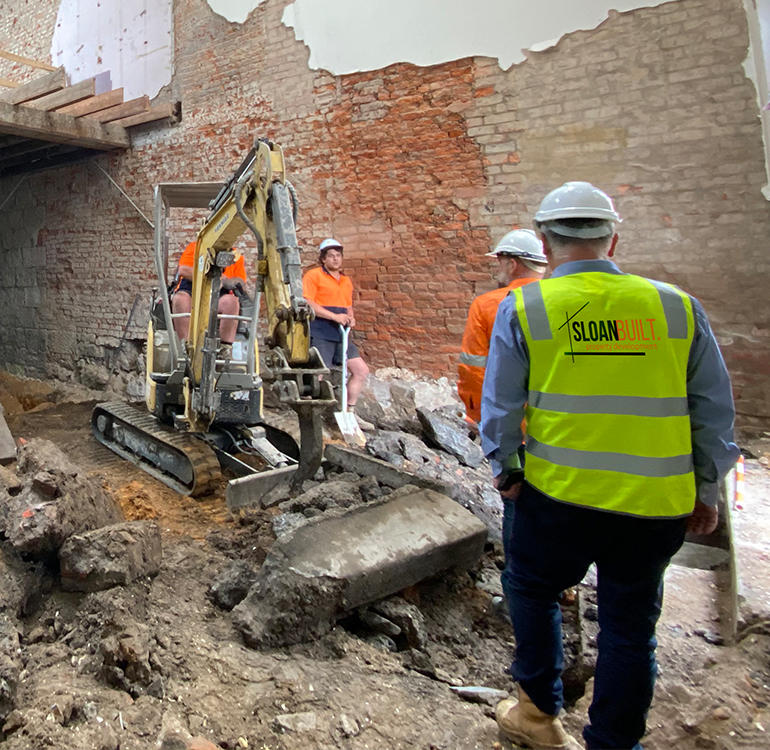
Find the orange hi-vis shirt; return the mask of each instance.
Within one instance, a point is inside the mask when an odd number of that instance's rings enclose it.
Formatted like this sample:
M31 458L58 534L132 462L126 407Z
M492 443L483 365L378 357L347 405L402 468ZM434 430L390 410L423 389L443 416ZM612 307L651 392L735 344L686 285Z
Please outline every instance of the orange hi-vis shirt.
M462 348L458 369L458 393L465 405L467 416L478 423L481 417L480 410L482 388L492 331L498 307L504 298L513 290L539 279L527 278L515 280L505 287L488 292L477 297L471 303L462 341Z
M241 278L244 282L247 280L246 273L244 256L240 253L236 251L236 259L234 263L224 269L222 276L225 278ZM184 266L193 267L196 241L192 241L186 247L179 260L179 266Z
M350 308L353 304L353 286L350 278L342 272L337 280L320 265L307 271L303 277L303 295L306 299L324 307Z
M307 300L337 313L343 313L352 308L353 300L353 286L350 278L341 272L338 280L321 266L308 270L303 277L303 295ZM341 336L338 325L332 321L317 317L310 322L311 341L315 339L322 339L330 341L341 341Z

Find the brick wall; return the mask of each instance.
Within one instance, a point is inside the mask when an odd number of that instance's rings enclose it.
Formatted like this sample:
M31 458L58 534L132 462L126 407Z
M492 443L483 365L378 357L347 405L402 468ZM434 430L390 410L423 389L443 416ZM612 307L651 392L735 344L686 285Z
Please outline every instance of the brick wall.
M308 50L280 22L285 0L267 0L240 26L211 12L204 0L178 0L175 4L175 73L167 97L182 102L182 122L172 127L152 125L135 132L133 149L97 160L150 216L153 184L164 180L221 179L237 166L255 136L267 135L283 144L301 202L298 234L309 264L320 239L334 235L345 244L347 269L355 280L359 343L373 366L399 365L434 375L453 375L467 306L474 295L492 287L486 249L513 225L526 225L543 194L567 179L590 179L613 195L624 218L618 259L625 269L677 283L704 301L732 373L743 424L762 424L770 414L766 373L770 366L770 316L763 280L768 271L768 205L759 192L764 182L764 159L755 92L741 68L747 53L747 26L741 0L686 0L612 16L596 30L571 34L550 50L529 54L527 61L503 72L494 60L476 57L425 68L400 63L378 71L342 76L307 69ZM153 285L150 228L91 164L31 176L13 204L16 217L33 212L40 226L33 245L45 259L39 297L29 296L48 373L99 359L119 338L136 294L148 294ZM194 217L180 215L171 225L180 249L195 227ZM18 261L20 245L0 221L0 247ZM5 364L21 361L14 343L0 345ZM0 20L0 46L28 55L10 44L6 21ZM4 279L0 287L0 305L15 299ZM50 10L52 3L30 0L30 6ZM0 197L10 188L0 181Z
M0 49L41 62L51 64L50 48L60 0L0 0ZM6 78L18 82L23 82L40 75L42 70L0 58L0 78Z

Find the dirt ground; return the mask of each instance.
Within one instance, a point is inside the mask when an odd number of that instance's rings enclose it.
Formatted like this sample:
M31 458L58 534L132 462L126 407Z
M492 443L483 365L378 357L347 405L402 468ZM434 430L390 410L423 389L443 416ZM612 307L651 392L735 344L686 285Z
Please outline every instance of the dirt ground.
M15 438L43 437L54 442L91 476L99 479L118 499L127 519L156 519L163 532L163 564L158 577L92 594L63 593L51 573L43 598L22 623L21 657L24 661L15 710L0 737L0 745L12 750L149 750L174 731L205 738L220 748L292 749L510 748L498 735L491 704L467 702L451 691L450 685L469 685L508 690L513 686L505 671L514 649L510 625L494 610L491 593L502 561L499 550L490 546L479 568L445 576L410 589L405 596L419 607L426 620L428 666L411 663L402 652L391 652L342 624L316 642L260 652L246 647L227 614L206 597L212 578L236 558L260 565L273 540L271 508L234 518L227 513L223 491L199 501L181 497L95 442L90 435L91 401L75 402L47 393L28 399L16 413L5 412ZM710 748L729 750L770 747L770 616L757 611L734 646L721 645L719 638L723 579L711 571L672 567L668 579L665 611L659 629L661 671L645 744L649 750ZM756 501L770 505L770 471L754 460L750 480L762 496ZM578 736L585 718L587 695L572 705L564 721ZM759 539L761 549L742 563L766 576L770 558ZM589 651L595 636L588 628L584 636Z

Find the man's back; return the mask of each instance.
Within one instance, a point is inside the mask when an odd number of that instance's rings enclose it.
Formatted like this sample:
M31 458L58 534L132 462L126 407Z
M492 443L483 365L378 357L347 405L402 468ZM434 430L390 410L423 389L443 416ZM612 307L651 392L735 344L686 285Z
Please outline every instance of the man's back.
M481 394L486 363L493 326L499 305L511 291L536 280L532 278L521 278L513 281L507 286L484 293L474 298L470 307L462 341L460 359L458 367L458 393L466 407L466 414L477 423L480 419Z
M583 272L559 276L516 292L516 313L529 351L527 478L537 489L566 502L645 516L676 516L690 513L695 495L687 388L687 366L695 325L690 298L672 286L617 272Z

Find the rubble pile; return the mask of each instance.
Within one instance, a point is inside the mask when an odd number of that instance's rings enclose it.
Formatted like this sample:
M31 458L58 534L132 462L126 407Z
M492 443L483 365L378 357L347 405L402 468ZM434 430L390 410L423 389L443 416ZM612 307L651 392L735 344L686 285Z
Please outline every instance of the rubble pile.
M21 637L25 632L21 620L33 612L58 581L65 591L99 591L120 584L126 585L142 577L158 574L161 561L160 535L157 525L143 521L125 523L119 506L99 482L87 476L50 441L34 439L20 446L15 471L5 467L0 474L0 588L4 592L0 602L0 724L13 728L19 717L13 717L24 663ZM48 638L48 631L37 627L28 632L26 641L36 642ZM56 718L63 722L71 717L72 705L57 704ZM55 638L61 635L60 624L54 618L49 631Z
M0 745L1 750L205 750L386 747L491 748L499 739L492 708L513 687L506 671L515 644L501 594L500 502L448 382L422 383L403 371L380 372L362 401L363 416L374 423L365 452L350 451L338 441L327 446L322 471L296 497L279 490L228 517L222 495L195 501L180 497L126 462L116 463L88 435L89 404L51 407L13 423L28 440L14 465L0 466ZM755 628L731 651L697 635L707 616L691 607L690 575L670 585L669 599L683 608L661 624L663 666L659 695L651 716L650 749L751 746L766 723L768 635ZM597 627L594 584L564 603L568 691L577 700L588 678L584 654L594 651ZM379 538L354 525L388 508L392 511ZM575 735L581 731L588 697L571 706L565 721ZM31 436L39 424L52 425L58 446ZM587 625L582 633L574 616L580 608ZM704 576L704 608L713 595Z

